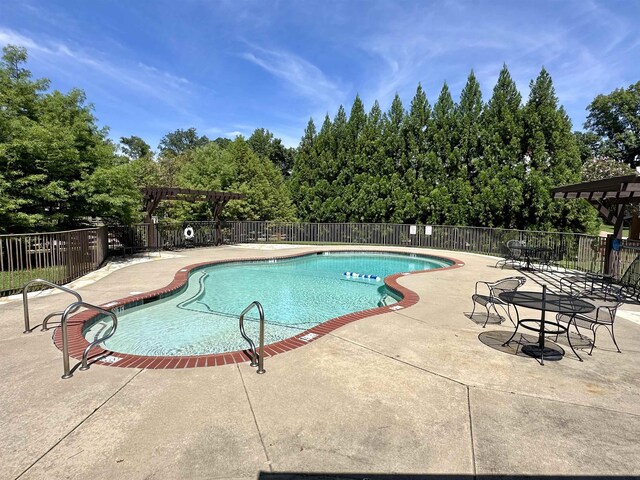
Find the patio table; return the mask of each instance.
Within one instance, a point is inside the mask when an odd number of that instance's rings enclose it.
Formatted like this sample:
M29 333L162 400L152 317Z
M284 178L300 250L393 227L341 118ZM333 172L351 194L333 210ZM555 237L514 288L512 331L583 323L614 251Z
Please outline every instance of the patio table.
M546 312L551 312L572 315L590 312L595 309L594 305L584 300L565 294L559 294L547 292L547 286L543 285L543 292L525 291L504 292L498 295L500 299L515 306L517 318L516 328L513 334L502 346L507 346L515 336L520 326L528 330L538 332L538 345L530 345L523 347L523 352L529 355L540 358L540 363L544 366L544 356L548 357L557 350L545 347L545 335L566 333L570 348L580 361L582 360L573 347L569 338L568 328L571 322L565 325L556 321L544 319ZM519 306L541 311L541 319L520 319L517 307Z
M533 267L532 260L535 260L541 258L541 254L546 253L551 253L553 249L545 247L525 246L517 247L525 258L526 264L522 269L523 270L532 271L536 270Z

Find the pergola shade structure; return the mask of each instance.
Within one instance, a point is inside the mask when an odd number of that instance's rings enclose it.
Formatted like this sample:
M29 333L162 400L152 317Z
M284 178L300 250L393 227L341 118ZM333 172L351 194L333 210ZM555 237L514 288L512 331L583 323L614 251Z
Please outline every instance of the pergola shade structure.
M161 201L166 200L194 202L207 202L213 204L213 220L216 226L216 238L221 239L220 216L224 208L229 201L243 199L244 195L239 193L229 192L221 192L171 187L148 187L140 189L144 196L144 205L146 216L145 223L151 223L153 214ZM156 233L154 229L150 229L150 245L156 245Z
M603 219L614 226L613 235L608 236L605 258L605 270L610 268L610 256L612 240L622 238L625 215L625 205L640 204L640 176L634 175L629 175L600 180L585 182L553 188L551 191L554 199L572 199L581 198L587 200L595 208Z

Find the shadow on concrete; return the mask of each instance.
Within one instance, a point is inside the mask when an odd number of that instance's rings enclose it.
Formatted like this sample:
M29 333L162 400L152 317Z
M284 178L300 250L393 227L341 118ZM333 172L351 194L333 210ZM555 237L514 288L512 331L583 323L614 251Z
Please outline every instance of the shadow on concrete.
M538 342L538 337L530 335L518 333L508 345L502 345L511 338L512 332L508 331L488 331L479 334L478 338L483 344L501 352L516 356L522 357L533 358L522 351L528 346L535 346ZM561 346L547 338L544 345L553 351L548 355L545 352L544 360L555 361L560 360L564 355L565 351Z
M266 472L259 472L258 480L295 480L299 479L314 480L426 480L477 480L475 479L488 480L492 479L501 480L511 479L518 480L549 480L553 479L568 480L606 480L610 479L621 480L638 480L639 476L596 475L598 476L574 475L486 475L442 474L390 474L352 473L313 473L279 472L272 473Z
M493 312L489 314L489 318L487 319L486 311L483 306L481 312L476 311L472 316L471 312L463 312L463 314L475 324L481 326L482 326L486 323L488 325L496 325L504 323L505 319L500 317Z

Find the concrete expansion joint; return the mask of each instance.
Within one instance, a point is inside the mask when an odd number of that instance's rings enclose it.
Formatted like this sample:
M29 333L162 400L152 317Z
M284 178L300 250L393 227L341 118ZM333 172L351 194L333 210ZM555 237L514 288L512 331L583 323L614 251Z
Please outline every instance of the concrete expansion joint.
M459 385L467 387L465 383L442 374L432 371L428 369L385 353L379 351L372 348L351 340L339 336L334 333L330 333L326 335L346 342L376 354L387 358L413 368L440 378L450 381Z
M473 468L473 474L475 480L477 473L476 459L474 439L473 426L473 422L471 405L470 390L471 386L467 386L466 389L467 393L467 397L468 415L469 421L470 437L471 457Z
M145 370L139 370L111 395L101 403L65 434L46 451L33 462L14 479L17 480L23 476L41 460L51 452L74 432L78 429L97 412L112 399L134 380L138 375Z
M262 445L264 454L266 459L265 464L267 464L270 472L273 472L272 461L269 456L263 436L260 429L254 409L242 373L241 369L239 364L236 364L236 368L240 377L247 400L248 405L252 415L258 436Z
M517 392L479 385L468 385L469 388L480 389L493 392L506 393L523 397L559 403L572 406L592 409L610 413L620 414L640 418L640 413L634 413L600 406L594 405L589 405L570 401L525 393L521 392Z

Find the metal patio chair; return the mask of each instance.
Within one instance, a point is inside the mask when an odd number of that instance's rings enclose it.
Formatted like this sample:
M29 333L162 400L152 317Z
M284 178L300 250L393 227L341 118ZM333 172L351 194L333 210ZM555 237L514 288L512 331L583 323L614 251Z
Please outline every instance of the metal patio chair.
M497 310L497 305L502 308L511 322L515 325L515 323L511 317L509 304L503 301L499 297L500 293L514 291L520 287L526 282L526 278L521 276L509 277L493 282L480 281L476 282L474 294L472 295L473 309L470 316L473 320L473 314L478 303L485 307L487 314L483 327L485 328L490 316L490 307L494 310L502 322L504 319ZM487 293L482 293L478 290L485 290L486 289Z
M516 263L521 264L523 259L522 255L522 251L518 247L526 246L526 242L519 240L512 239L502 245L502 253L504 258L500 260L495 264L495 269L500 265L502 270L506 264L511 264L515 269Z
M595 346L597 330L602 326L609 332L618 353L622 353L615 338L614 329L614 325L617 309L623 303L621 294L619 290L608 288L585 290L576 297L591 303L596 307L593 311L585 314L565 315L567 314L558 314L556 318L559 322L567 323L568 327L574 326L580 338L584 338L580 329L590 329L593 333L593 339L588 355L591 355ZM581 362L583 360L578 356Z

